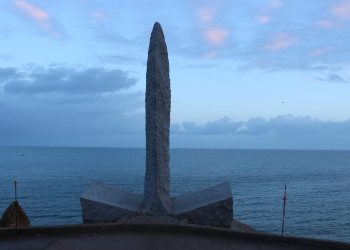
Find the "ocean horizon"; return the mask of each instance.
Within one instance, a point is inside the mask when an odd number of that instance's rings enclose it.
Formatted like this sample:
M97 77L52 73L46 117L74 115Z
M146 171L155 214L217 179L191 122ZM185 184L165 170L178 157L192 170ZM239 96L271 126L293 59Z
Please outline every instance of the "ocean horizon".
M229 181L232 189L234 218L250 225L259 230L276 234L281 234L284 185L287 185L287 194L285 235L309 237L323 239L350 242L350 150L319 150L271 149L242 149L172 148L170 158L171 180L171 192L174 196L190 191L198 190L225 181ZM146 153L144 148L73 147L0 147L0 208L1 214L14 198L13 180L18 182L18 200L34 226L74 224L82 223L80 202L79 197L93 182L99 181L139 193L143 192Z

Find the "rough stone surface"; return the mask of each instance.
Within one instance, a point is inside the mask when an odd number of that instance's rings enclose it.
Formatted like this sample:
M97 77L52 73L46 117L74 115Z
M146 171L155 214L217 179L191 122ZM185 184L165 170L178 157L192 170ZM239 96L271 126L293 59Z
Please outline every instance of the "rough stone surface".
M150 225L148 224L155 225L153 224L160 225L176 225L180 224L178 219L174 218L175 217L163 216L133 216L135 217L121 218L122 219L118 220L118 224L131 224Z
M7 228L18 228L23 228L30 227L30 222L27 216L22 208L17 201L15 201L10 204L5 211L0 220L0 227Z
M146 164L144 195L131 193L99 183L95 184L81 197L82 213L84 222L102 222L135 223L135 221L151 221L156 220L166 221L170 224L175 223L188 223L226 227L230 227L233 216L233 201L230 186L228 182L223 183L201 191L193 192L173 198L170 195L169 145L171 95L170 88L169 67L168 54L163 32L159 23L155 23L153 29L150 40L148 55L146 79L146 96L145 100L146 112ZM155 216L159 219L150 219L149 216Z
M231 229L235 231L244 232L250 233L248 232L254 233L258 233L259 231L248 225L241 222L237 220L233 219L231 223ZM262 231L261 233L263 233Z
M95 183L82 195L80 200L82 207L82 215L84 223L89 223L93 222L97 223L108 222L114 222L118 221L121 217L128 217L137 215L138 209L141 203L142 199L142 195L128 192L102 183Z
M188 219L189 223L206 225L210 225L224 227L231 227L231 223L233 218L233 201L230 186L228 182L223 183L200 191L187 193L181 196L175 197L175 205L174 214L177 218L182 219Z
M141 208L145 214L156 215L166 215L171 214L173 205L170 195L170 181L169 158L169 141L170 119L171 94L170 89L169 66L167 48L163 32L159 23L157 21L154 25L150 40L148 55L146 79L146 98L145 102L146 108L146 168L145 179L144 196Z

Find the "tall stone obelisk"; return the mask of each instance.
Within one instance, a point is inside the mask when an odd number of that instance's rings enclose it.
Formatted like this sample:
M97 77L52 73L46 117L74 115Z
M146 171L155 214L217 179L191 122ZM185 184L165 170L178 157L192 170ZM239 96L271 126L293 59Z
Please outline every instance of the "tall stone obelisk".
M170 117L171 97L169 71L169 65L167 48L163 32L160 24L156 22L153 28L150 40L148 54L146 80L146 96L145 100L146 112L146 166L144 196L143 201L140 207L145 214L167 215L172 213L173 207L172 200L170 196L170 181L169 158L169 143Z
M192 192L174 197L170 196L169 146L170 118L171 95L170 88L169 67L168 54L163 32L160 24L156 22L153 28L150 40L148 55L146 79L146 166L144 194L133 193L108 185L98 182L94 184L81 196L82 214L84 223L103 222L115 222L123 218L128 218L141 215L173 217L180 220L185 219L195 224L230 227L233 216L233 201L230 184L225 182L200 191Z

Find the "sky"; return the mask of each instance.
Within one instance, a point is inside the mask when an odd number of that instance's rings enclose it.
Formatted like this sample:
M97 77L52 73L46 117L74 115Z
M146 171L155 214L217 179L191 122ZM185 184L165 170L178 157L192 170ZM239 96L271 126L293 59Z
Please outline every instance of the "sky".
M171 121L171 147L279 149L350 149L350 0L212 0L132 0L128 1L102 0L77 0L63 1L41 0L1 0L0 8L0 146L80 146L113 147L145 147L145 78L148 44L154 22L160 22L164 31L169 53L172 98Z

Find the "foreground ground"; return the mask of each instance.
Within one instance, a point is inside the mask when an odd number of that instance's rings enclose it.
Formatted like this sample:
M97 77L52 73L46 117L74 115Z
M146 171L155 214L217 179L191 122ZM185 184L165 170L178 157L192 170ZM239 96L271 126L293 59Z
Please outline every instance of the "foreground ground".
M222 229L211 227L202 227L187 225L167 225L145 224L141 225L129 224L102 224L98 225L84 225L53 227L41 227L26 229L14 230L4 229L0 231L0 249L167 249L165 250L175 249L264 249L350 249L350 245L336 242L299 238L283 237L253 232L240 232L227 229Z

